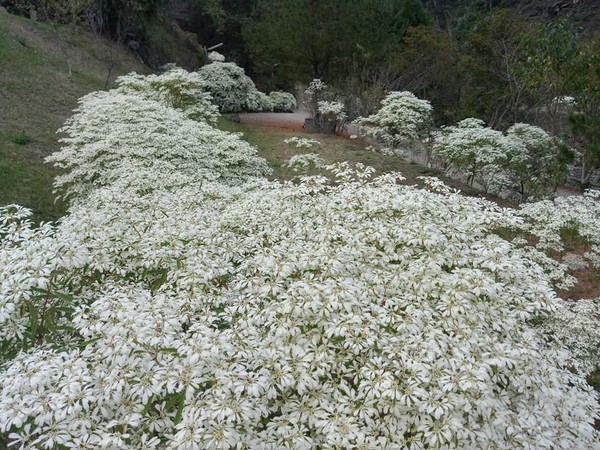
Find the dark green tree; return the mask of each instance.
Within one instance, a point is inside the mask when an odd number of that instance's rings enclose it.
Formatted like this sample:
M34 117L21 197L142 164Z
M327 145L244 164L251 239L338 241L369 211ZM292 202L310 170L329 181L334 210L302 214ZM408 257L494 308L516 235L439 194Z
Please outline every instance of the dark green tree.
M251 19L244 23L244 34L248 48L253 57L254 71L265 73L272 65L279 64L278 69L282 76L295 79L320 78L331 83L343 79L351 71L356 55L367 56L372 64L381 64L400 48L402 38L408 27L430 22L429 15L419 0L359 0L351 2L344 0L258 0L257 6Z
M522 36L530 32L530 24L522 17L510 10L500 10L490 15L482 16L468 35L465 43L466 65L470 78L463 104L462 115L481 118L494 128L505 128L516 122L529 120L530 109L524 106L528 105L527 91L516 75L518 67L526 57L525 47Z
M457 45L446 32L436 27L426 26L417 26L409 29L402 42L402 49L395 56L393 60L393 67L399 74L399 90L410 90L419 97L429 100L433 104L437 123L451 123L456 121L456 117L460 104L465 75L465 70L463 66L463 58Z

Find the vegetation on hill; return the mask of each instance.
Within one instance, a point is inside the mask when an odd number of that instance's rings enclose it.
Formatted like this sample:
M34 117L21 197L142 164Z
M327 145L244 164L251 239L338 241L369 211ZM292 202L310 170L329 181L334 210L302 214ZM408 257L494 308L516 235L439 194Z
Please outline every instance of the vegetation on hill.
M43 158L59 148L57 131L76 107L78 99L89 92L103 88L107 76L106 55L110 54L114 59L113 75L123 74L131 71L148 72L148 68L131 53L104 39L98 39L80 29L72 29L66 26L56 29L48 23L37 22L0 11L0 72L0 175L0 198L3 204L17 203L33 209L35 220L51 220L60 217L64 211L64 203L55 201L52 192L52 181L57 172L43 162Z

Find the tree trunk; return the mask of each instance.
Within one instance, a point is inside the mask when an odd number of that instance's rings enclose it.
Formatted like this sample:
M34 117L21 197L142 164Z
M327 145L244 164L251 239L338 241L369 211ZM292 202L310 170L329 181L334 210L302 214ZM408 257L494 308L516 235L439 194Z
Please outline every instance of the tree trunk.
M430 0L430 6L434 13L437 21L440 28L446 30L447 28L447 20L444 8L444 0Z

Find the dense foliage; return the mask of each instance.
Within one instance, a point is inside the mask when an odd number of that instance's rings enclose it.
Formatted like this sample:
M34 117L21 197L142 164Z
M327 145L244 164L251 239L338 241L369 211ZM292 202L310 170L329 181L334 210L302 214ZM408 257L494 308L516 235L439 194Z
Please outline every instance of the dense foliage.
M463 176L472 185L475 181L487 191L497 194L504 192L515 197L520 202L552 196L558 184L564 181L570 169L569 163L573 161L573 152L563 143L540 128L528 124L518 123L509 128L505 134L484 126L483 121L471 118L460 122L455 126L447 127L434 134L434 157L440 159L449 174Z
M364 125L372 125L366 131L379 137L388 145L396 147L402 144L411 143L424 136L432 125L432 116L433 108L429 102L418 98L409 91L402 92L390 92L381 103L381 108L374 114L365 118L356 119L356 123Z
M581 376L569 369L571 354L552 344L528 322L548 317L561 306L545 268L528 257L527 252L493 234L497 227L522 228L523 219L484 200L463 197L434 179L426 180L428 189L399 185L400 174L374 175L371 168L339 164L327 167L333 178L305 177L298 183L270 183L262 178L268 167L240 137L215 130L206 119L215 109L188 118L189 105L181 107L176 93L162 95L160 78L126 77L117 90L86 96L66 128L66 147L52 159L69 170L56 184L72 196L71 212L58 224L32 228L22 207L3 208L0 229L0 342L5 360L0 367L0 429L15 446L45 448L324 448L595 448L598 438L590 422L599 414L597 397ZM146 119L152 126L136 133Z
M399 40L408 27L429 22L429 18L421 2L416 0L361 0L350 2L335 0L285 0L281 1L257 0L250 19L243 24L244 35L247 46L252 55L254 72L268 74L272 64L278 64L277 73L279 77L338 79L348 74L354 60L368 54L372 64L382 63L388 55L398 49Z
M273 106L273 111L278 112L294 112L297 106L297 102L294 96L290 93L277 91L269 92L269 97Z
M229 184L268 174L270 170L264 160L255 157L256 150L236 135L220 131L209 124L216 119L217 113L202 77L195 73L188 74L179 68L158 76L143 77L135 74L119 78L117 89L92 93L82 98L77 112L60 131L66 134L61 151L50 156L47 160L68 171L56 179L56 187L62 190L63 195L83 198L100 187L119 185L129 191L145 192L156 189L183 186L195 180L214 180ZM170 177L162 177L160 173L169 173Z
M268 95L257 90L255 84L245 73L244 69L231 62L223 62L221 58L213 55L213 62L198 69L198 77L205 81L206 90L211 94L212 101L218 105L219 111L223 113L252 112L269 112L274 110L278 112L293 112L297 104L292 94L281 92L273 92Z

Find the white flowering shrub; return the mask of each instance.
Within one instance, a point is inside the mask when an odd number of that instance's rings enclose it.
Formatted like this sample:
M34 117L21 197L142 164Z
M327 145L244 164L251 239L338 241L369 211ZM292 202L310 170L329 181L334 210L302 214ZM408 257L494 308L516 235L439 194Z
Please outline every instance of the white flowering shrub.
M589 191L580 196L559 197L555 199L523 204L518 214L522 217L523 221L518 228L534 238L535 248L528 246L522 248L529 258L541 265L558 289L568 289L578 281L568 273L584 269L591 265L600 273L600 194L596 191ZM539 328L553 341L568 348L572 354L570 365L583 375L600 369L600 299L582 299L577 301L563 302L557 312L539 323ZM521 245L526 244L526 240L518 238ZM546 254L555 254L553 259Z
M290 93L278 91L274 91L269 93L269 97L272 103L273 107L273 111L278 112L295 112L297 105L296 98Z
M288 161L286 166L290 168L295 172L306 172L311 166L317 168L324 168L325 164L323 160L318 153L310 153L308 154L300 154L292 156Z
M309 113L313 118L318 118L318 102L325 99L327 95L328 87L326 83L319 79L313 79L309 84L305 90L304 95L303 106Z
M498 227L517 228L523 219L484 200L463 197L437 180L427 179L429 190L399 185L399 174L376 176L371 168L341 164L327 167L335 177L303 177L296 183L279 184L261 179L262 161L251 154L234 165L231 159L240 151L238 136L212 135L210 148L222 149L223 165L218 165L218 153L206 153L203 168L214 165L214 176L192 176L187 168L200 166L192 150L158 153L158 141L173 144L183 136L169 119L174 110L179 120L189 120L184 113L154 99L116 91L86 97L66 130L75 129L59 159L73 171L90 165L73 178L86 194L57 226L30 227L26 210L14 207L0 209L0 348L10 350L0 365L0 432L10 448L211 449L244 448L472 448L587 449L599 446L592 422L599 414L598 398L580 375L568 370L572 354L545 342L546 336L529 324L550 316L560 305L545 269L492 232ZM112 120L128 145L98 138L99 130L109 133ZM135 134L144 119L133 113L147 114L157 133ZM107 178L101 168L119 167L118 158L125 162ZM209 136L207 122L193 123ZM188 182L175 184L175 180L188 172ZM121 114L127 101L134 111Z
M591 448L596 439L590 422L597 408L596 399L582 379L563 368L569 355L547 348L525 321L555 309L556 299L542 270L512 251L511 246L488 232L494 226L511 220L504 212L481 200L464 198L456 194L437 194L395 184L396 178L389 174L369 182L352 180L353 171L339 167L340 182L333 186L316 177L299 184L228 188L210 183L133 198L121 190L99 189L87 204L76 206L56 232L56 239L88 248L90 265L81 274L70 272L81 281L102 270L101 279L73 297L80 303L72 317L74 339L80 343L59 349L42 345L20 354L0 371L0 430L9 434L11 442L50 448L59 445L137 448L331 447L456 446L460 448Z
M587 375L594 371L600 370L600 298L594 299L582 299L575 301L563 302L563 306L548 320L544 321L541 328L552 339L568 348L572 354L572 364L580 373Z
M519 141L505 137L503 133L484 126L484 122L478 119L470 118L459 122L456 126L446 127L434 134L433 156L444 162L447 172L455 176L463 176L471 186L476 182L482 186L488 191L498 193L507 188L510 183L508 175L505 169L509 161L516 163L524 158L524 150Z
M525 219L524 230L538 238L536 246L541 249L561 252L580 245L588 246L592 253L595 247L600 245L600 192L591 190L586 192L582 195L564 197L521 205L520 215Z
M295 136L288 138L284 139L284 143L297 148L310 148L317 147L321 145L320 141L314 139L306 138L302 138Z
M450 175L464 177L469 184L478 183L487 191L497 194L504 192L509 194L520 202L551 197L559 183L563 181L569 172L569 163L572 158L572 153L567 146L540 128L528 124L518 123L509 128L505 134L484 126L484 122L478 119L470 118L460 122L455 126L443 128L440 132L434 133L433 154L442 164Z
M364 133L375 135L384 141L389 146L396 147L404 143L415 141L425 134L433 123L433 108L429 102L418 98L410 92L406 91L400 92L394 91L389 93L381 103L381 108L376 114L363 118L356 119L355 123L362 125L371 125L364 129Z
M208 59L213 62L225 62L225 56L215 51L212 51L208 53Z
M208 92L208 85L196 72L188 72L176 66L173 66L160 75L142 75L131 73L117 78L118 90L122 92L133 93L141 97L158 100L173 108L184 111L189 118L195 120L204 120L214 124L219 116L218 107L213 104L211 96Z
M323 120L332 120L338 123L343 124L347 119L347 115L345 111L345 107L343 103L338 101L319 101L317 105L318 107L318 112L320 116Z
M567 253L562 257L561 262L565 264L570 270L581 270L589 267L589 263L585 259L585 258L580 255L573 253Z
M524 154L517 157L513 156L508 162L507 169L509 180L509 188L515 192L521 202L531 199L541 199L551 197L559 184L565 180L570 171L569 163L574 159L574 151L565 144L542 129L532 125L521 123L517 123L507 130L506 136L521 143Z
M190 120L184 111L177 110L160 100L121 88L106 92L95 92L82 98L74 116L69 119L61 131L68 136L60 140L64 144L60 151L50 156L45 160L66 171L55 179L55 188L66 197L84 198L95 189L118 183L123 190L140 191L162 188L174 188L199 180L218 180L229 184L242 182L251 177L260 177L271 172L267 163L256 155L256 150L237 135L220 131L203 121Z
M199 76L207 83L209 91L212 96L214 102L222 113L243 112L248 95L257 90L253 82L245 73L244 69L233 63L218 62L214 62L200 68L198 71Z
M264 93L257 90L254 90L249 93L246 98L243 105L243 110L249 112L272 112L274 109L273 103L270 97Z
M15 356L21 350L26 350L39 344L45 334L51 330L72 328L71 315L76 305L73 301L72 291L82 289L73 279L73 274L89 262L88 252L85 246L57 239L55 235L55 228L47 222L34 229L28 219L32 212L19 206L0 207L0 363ZM54 333L54 345L69 343L69 334Z

